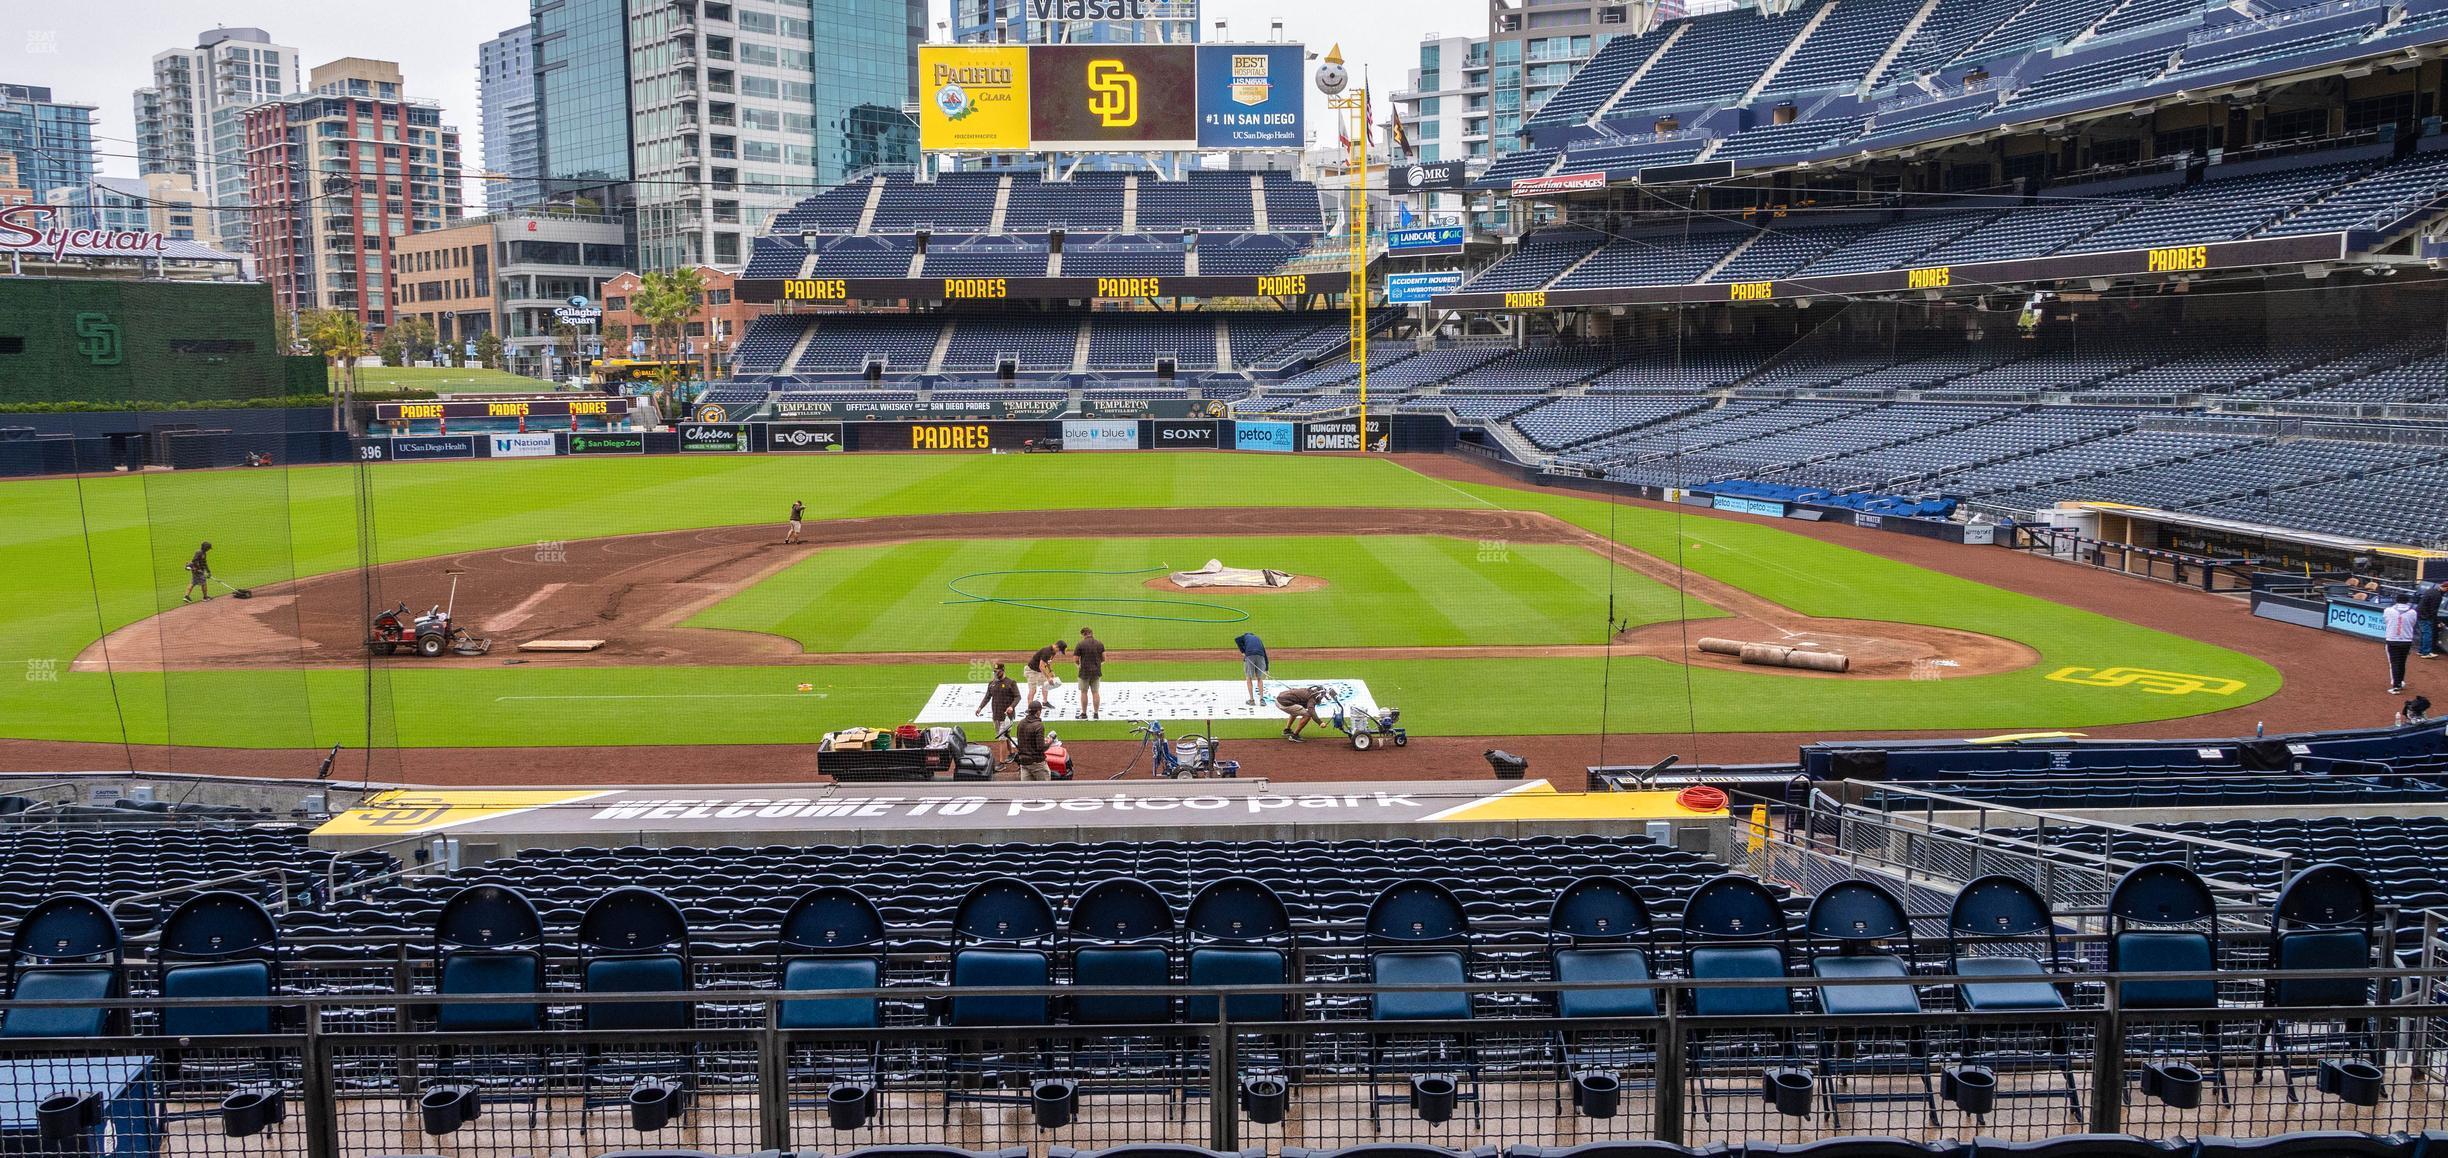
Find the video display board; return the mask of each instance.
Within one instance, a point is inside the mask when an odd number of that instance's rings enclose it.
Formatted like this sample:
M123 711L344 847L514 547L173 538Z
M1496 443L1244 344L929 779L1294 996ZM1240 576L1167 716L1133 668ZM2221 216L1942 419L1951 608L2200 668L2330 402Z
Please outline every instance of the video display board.
M920 144L927 151L1005 151L1283 149L1305 144L1305 48L1300 44L1253 45L1050 44L1046 45L921 45Z

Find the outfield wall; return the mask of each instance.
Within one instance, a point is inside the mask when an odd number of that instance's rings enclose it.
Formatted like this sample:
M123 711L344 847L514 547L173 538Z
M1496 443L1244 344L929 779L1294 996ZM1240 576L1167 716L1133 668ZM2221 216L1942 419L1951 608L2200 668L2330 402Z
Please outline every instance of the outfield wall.
M263 283L179 283L82 279L0 278L0 403L24 403L240 400L323 391L320 360L289 358L285 338L276 330L270 285Z

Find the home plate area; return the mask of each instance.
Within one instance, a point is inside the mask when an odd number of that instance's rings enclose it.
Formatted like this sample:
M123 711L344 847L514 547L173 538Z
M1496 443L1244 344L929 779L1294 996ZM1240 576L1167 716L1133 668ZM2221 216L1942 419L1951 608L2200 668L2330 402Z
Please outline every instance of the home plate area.
M1273 696L1288 687L1319 685L1338 695L1347 705L1373 710L1377 707L1364 681L1347 679L1309 679L1297 681L1267 681L1256 706L1246 703L1247 687L1239 680L1153 682L1107 682L1101 685L1101 719L1111 720L1281 720L1284 714L1274 705ZM983 683L939 684L914 722L929 724L986 723L989 718L978 710L986 689ZM1073 719L1081 707L1078 685L1067 681L1054 691L1050 718Z

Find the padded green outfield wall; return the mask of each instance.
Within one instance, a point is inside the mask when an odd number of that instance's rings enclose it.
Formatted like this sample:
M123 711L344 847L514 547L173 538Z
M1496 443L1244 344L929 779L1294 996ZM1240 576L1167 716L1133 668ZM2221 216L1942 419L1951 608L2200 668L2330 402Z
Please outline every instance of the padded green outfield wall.
M89 402L104 403L230 400L287 395L320 376L293 371L276 327L271 288L264 283L191 283L0 277L0 403Z

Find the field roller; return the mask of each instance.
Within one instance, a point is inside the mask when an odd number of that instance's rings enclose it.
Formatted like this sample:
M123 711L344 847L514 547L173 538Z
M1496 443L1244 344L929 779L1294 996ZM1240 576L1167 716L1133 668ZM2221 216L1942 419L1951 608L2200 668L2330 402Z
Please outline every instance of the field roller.
M1839 653L1815 651L1773 644L1737 641L1706 636L1695 644L1702 652L1736 656L1745 665L1772 666L1840 673L1849 671L1849 656Z

